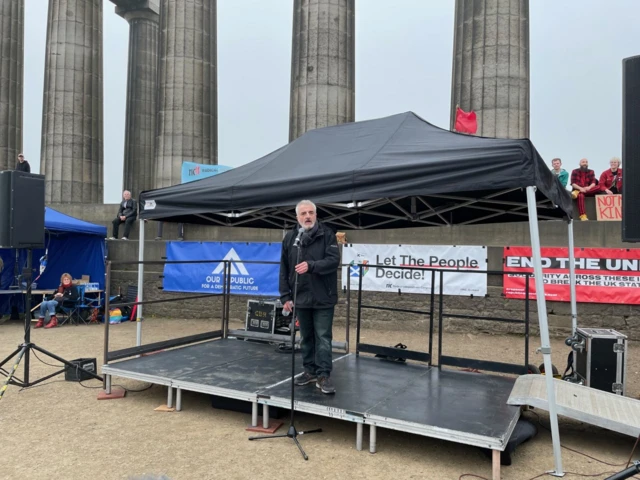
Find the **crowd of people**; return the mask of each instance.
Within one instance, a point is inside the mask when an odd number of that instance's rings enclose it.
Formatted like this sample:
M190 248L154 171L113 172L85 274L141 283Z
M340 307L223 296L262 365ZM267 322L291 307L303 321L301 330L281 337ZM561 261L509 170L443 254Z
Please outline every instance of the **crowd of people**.
M552 167L551 172L555 174L562 185L566 188L569 182L571 190L571 196L577 203L580 220L584 221L588 220L585 208L585 197L603 194L607 195L622 194L622 173L621 162L619 158L613 157L609 162L610 168L606 170L597 178L594 171L589 168L589 164L586 158L581 159L579 163L579 167L573 170L570 176L567 171L562 168L562 161L558 158L554 158L551 163Z

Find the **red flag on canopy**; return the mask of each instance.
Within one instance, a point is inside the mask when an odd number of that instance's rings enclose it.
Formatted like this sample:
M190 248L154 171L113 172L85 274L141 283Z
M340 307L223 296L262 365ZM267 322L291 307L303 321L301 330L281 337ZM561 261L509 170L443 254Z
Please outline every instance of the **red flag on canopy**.
M467 112L463 111L460 107L456 107L456 118L454 130L458 132L463 133L475 134L477 131L477 122L476 113L473 111Z

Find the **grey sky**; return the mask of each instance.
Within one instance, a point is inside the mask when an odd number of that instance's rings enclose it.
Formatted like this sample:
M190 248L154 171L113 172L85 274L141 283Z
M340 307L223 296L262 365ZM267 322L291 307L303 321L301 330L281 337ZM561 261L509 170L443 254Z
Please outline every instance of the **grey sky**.
M576 167L580 158L587 157L597 174L607 168L610 157L621 155L621 58L640 54L640 30L637 26L640 4L637 0L530 0L531 72L531 139L548 164L553 157L561 157L567 171ZM356 120L375 118L411 110L436 125L448 129L452 62L454 0L356 0ZM293 0L218 0L218 31L219 163L236 167L256 159L288 142L288 127L292 13ZM113 3L104 0L104 196L107 203L118 203L122 191L128 24L114 13ZM26 0L25 33L24 150L34 170L39 170L47 0Z

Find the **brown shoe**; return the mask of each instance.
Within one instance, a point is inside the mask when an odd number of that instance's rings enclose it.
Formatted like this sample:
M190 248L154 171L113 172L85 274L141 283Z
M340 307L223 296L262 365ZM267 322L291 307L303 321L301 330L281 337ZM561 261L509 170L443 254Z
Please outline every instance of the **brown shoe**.
M44 325L44 318L39 318L39 319L35 326L34 327L35 329L40 328L42 328Z
M52 315L49 322L44 328L47 329L53 328L58 326L58 324L57 317L54 315Z

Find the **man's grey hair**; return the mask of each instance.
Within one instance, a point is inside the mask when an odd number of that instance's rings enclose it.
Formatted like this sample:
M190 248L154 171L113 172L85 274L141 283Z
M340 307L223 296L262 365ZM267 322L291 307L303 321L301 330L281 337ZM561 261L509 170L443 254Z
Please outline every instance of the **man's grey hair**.
M315 203L310 200L302 200L296 205L295 209L296 213L297 216L299 213L299 207L302 205L312 205L315 212L317 212L316 206Z
M123 196L126 192L127 193L131 194L131 192L127 190L124 190L123 192Z

